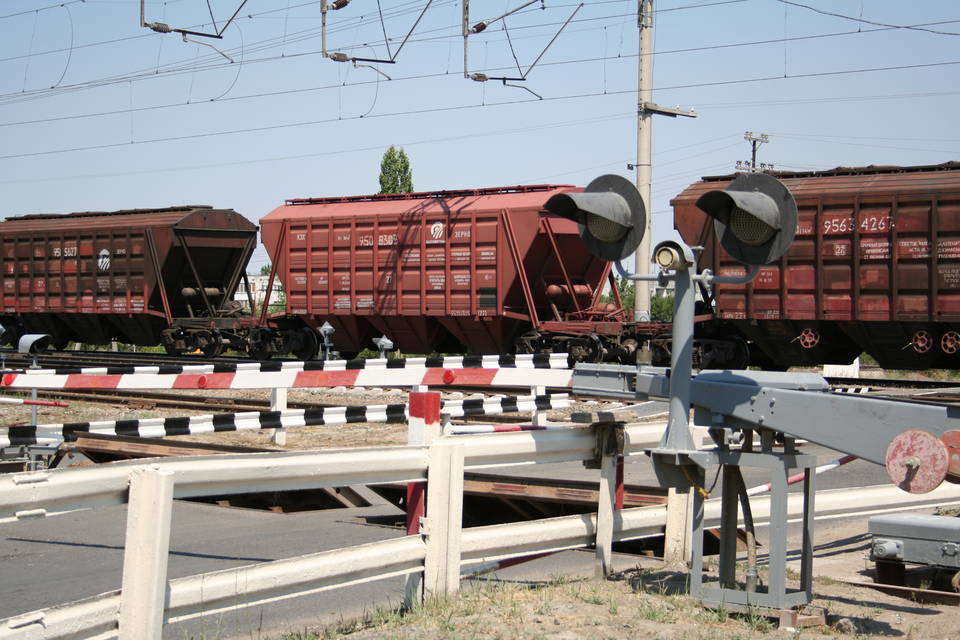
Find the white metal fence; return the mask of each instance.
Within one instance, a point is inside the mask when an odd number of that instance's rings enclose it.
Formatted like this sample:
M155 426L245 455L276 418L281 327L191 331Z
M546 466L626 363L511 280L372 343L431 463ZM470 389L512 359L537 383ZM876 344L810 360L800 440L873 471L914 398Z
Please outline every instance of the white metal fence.
M159 638L163 624L392 576L421 575L424 596L455 593L462 568L493 561L597 544L598 564L608 562L611 542L662 534L666 520L666 507L647 507L615 511L612 492L602 490L598 513L463 529L460 524L464 470L512 464L594 460L598 435L590 428L441 437L428 445L341 450L223 455L112 464L103 466L17 474L0 478L0 522L47 516L68 511L129 502L122 590L0 621L0 637L16 639L115 637L138 639ZM421 482L427 481L427 511L418 535L168 580L166 575L171 499L204 495L328 487L356 484ZM817 498L817 517L877 512L912 506L960 503L960 486L946 484L930 494L916 496L888 487L819 492ZM639 455L659 439L658 427L626 426L625 455ZM600 472L603 486L612 486L616 465L605 459ZM753 499L754 519L762 524L769 508L762 498ZM719 505L707 503L707 526L718 524ZM791 503L791 513L800 513L800 507Z

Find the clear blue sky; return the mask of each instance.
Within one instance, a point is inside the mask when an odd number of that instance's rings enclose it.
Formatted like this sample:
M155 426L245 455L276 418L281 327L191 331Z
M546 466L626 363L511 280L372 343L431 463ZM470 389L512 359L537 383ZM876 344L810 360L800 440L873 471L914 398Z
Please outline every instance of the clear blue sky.
M632 174L626 168L636 154L637 0L586 1L526 77L525 89L463 79L462 3L434 0L393 64L359 68L322 58L319 1L248 0L221 41L159 34L140 27L138 0L3 0L0 13L0 216L193 204L234 208L255 222L287 198L375 193L381 155L389 144L402 145L411 159L417 191L538 183L584 184L600 173ZM738 0L655 0L654 102L697 110L697 119L656 117L654 127L653 240L672 233L669 199L701 176L728 172L750 154L743 132L767 133L771 141L760 149L760 160L787 170L873 164L930 164L960 159L960 3L943 0ZM533 4L469 39L469 72L515 76L527 70L578 6L568 0ZM329 49L355 56L385 59L384 30L395 53L427 1L355 0L329 15ZM205 31L213 30L206 0L147 0L146 20ZM497 16L527 0L471 2L471 23ZM243 0L209 0L210 9L221 26ZM259 250L251 271L267 260Z

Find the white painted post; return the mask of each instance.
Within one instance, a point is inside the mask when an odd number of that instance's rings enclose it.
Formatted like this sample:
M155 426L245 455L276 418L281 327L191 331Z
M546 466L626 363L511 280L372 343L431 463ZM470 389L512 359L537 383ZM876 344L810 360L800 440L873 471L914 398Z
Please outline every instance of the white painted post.
M675 488L668 488L666 507L666 514L664 548L664 560L667 567L676 570L681 570L692 565L693 498L692 489L688 488L679 489ZM697 448L702 447L705 439L705 431L700 429L690 429L692 441Z
M161 640L163 626L174 478L174 473L154 468L136 469L131 475L130 481L119 622L119 640Z
M687 488L682 491L675 488L668 488L666 507L666 514L664 548L664 560L667 567L676 568L687 568L692 561L692 496L691 489Z
M288 388L273 388L271 394L271 411L285 411L287 408L287 398ZM282 428L273 429L272 440L273 444L280 446L286 446L286 429Z
M543 426L547 424L546 413L547 412L534 409L531 419L531 424L534 426ZM531 386L531 393L534 397L546 394L546 387L539 384L539 386Z
M434 443L430 448L427 496L427 513L423 532L426 536L426 550L424 572L424 599L439 598L455 594L459 589L461 553L461 537L464 479L464 461L463 446L440 440Z
M408 418L408 445L414 445L431 444L435 439L439 438L442 432L438 413L436 423L432 419L432 414L426 418L422 415L417 415L423 412L410 411ZM410 393L426 393L429 388L425 385L417 385ZM408 397L408 407L410 407L409 396Z
M602 436L600 478L595 547L596 553L595 573L596 577L606 577L612 573L612 544L616 506L617 462L617 454L611 455L607 453L609 449L607 442L608 438L614 437L611 428L599 426L604 431Z
M860 374L860 360L858 356L850 365L838 365L824 364L822 367L822 376L827 377L859 378Z

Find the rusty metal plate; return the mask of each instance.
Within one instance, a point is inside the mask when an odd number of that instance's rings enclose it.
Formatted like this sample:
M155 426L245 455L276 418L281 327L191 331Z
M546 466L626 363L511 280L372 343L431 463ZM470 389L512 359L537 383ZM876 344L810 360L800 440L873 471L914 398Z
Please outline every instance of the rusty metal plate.
M885 459L885 465L888 476L894 484L906 491L917 494L927 493L938 487L946 478L949 461L947 445L935 436L923 430L910 430L902 433L893 439L887 449Z
M948 474L960 480L960 430L952 430L944 433L941 438L947 448L949 458L948 469Z

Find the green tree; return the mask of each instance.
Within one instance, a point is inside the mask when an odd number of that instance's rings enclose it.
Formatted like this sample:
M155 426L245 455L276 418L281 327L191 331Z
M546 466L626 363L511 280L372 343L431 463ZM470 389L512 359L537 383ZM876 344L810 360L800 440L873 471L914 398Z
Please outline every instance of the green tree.
M379 194L388 194L409 193L413 192L412 172L408 158L404 150L391 145L384 154L381 162L379 180L381 189Z
M653 296L651 299L651 319L655 322L672 322L673 313L674 295L665 295L663 296Z
M656 322L672 322L674 295L666 295L664 296L652 296L650 305L651 321ZM635 295L635 282L617 276L616 283L623 306L629 318L633 318ZM609 290L601 299L606 302L613 302L614 298Z
M633 313L635 294L635 283L624 278L616 277L616 284L622 303L623 309L627 310L631 318ZM612 291L608 290L600 299L605 302L614 302L614 297Z

